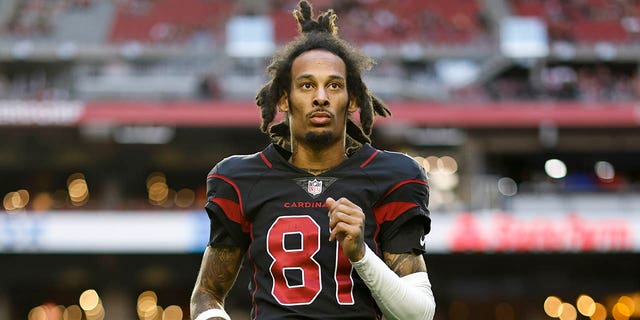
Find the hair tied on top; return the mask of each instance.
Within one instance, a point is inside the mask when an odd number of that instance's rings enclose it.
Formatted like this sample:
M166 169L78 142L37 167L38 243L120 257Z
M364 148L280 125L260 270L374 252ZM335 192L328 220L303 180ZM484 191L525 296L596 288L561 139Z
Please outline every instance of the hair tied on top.
M294 10L293 14L298 22L300 33L322 32L326 32L337 36L338 28L335 23L337 16L332 9L327 10L319 15L317 20L313 20L313 10L311 4L305 0L299 1L298 9Z

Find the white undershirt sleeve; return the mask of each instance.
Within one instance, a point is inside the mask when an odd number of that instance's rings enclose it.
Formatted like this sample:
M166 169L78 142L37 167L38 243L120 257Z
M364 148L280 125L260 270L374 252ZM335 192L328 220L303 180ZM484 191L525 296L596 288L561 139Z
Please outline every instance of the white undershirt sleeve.
M418 272L402 277L400 277L393 271L367 246L364 258L352 264L371 292L386 320L432 320L435 313L435 302L427 272Z

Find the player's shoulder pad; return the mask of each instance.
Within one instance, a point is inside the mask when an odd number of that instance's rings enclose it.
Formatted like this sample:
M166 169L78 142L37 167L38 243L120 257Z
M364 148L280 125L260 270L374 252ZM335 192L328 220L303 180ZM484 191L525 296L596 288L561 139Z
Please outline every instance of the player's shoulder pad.
M217 163L209 173L208 178L215 174L227 177L237 177L247 175L255 175L259 171L264 170L265 165L260 156L260 152L248 155L234 155L226 158Z
M404 153L384 150L380 150L379 154L376 157L371 163L370 166L373 170L377 169L384 170L388 175L402 179L416 179L427 180L427 178L423 166L410 156Z

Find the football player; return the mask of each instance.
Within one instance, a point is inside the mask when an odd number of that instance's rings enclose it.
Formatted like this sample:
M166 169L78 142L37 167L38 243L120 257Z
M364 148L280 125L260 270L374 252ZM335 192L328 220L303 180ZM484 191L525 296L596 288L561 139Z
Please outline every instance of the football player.
M428 187L424 170L411 158L403 154L379 150L371 146L369 137L374 117L391 115L386 106L369 92L360 75L373 61L338 37L334 11L328 10L314 19L311 6L302 0L294 14L302 34L277 53L268 68L270 79L257 94L256 101L261 110L263 131L271 137L272 143L259 153L228 157L216 165L207 177L207 212L211 222L210 242L206 248L191 300L191 319L230 319L224 308L225 296L234 284L243 259L248 259L252 274L249 287L252 304L251 319L433 319L435 304L424 258L424 237L429 232ZM277 112L283 112L282 120L274 124Z

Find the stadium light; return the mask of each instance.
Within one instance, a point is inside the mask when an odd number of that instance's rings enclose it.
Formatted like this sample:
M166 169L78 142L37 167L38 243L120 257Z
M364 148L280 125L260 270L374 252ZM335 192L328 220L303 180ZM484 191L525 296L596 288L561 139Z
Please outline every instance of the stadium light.
M565 177L567 173L567 169L566 166L564 162L558 159L550 159L546 161L544 166L546 174L550 177L556 179L561 179Z

